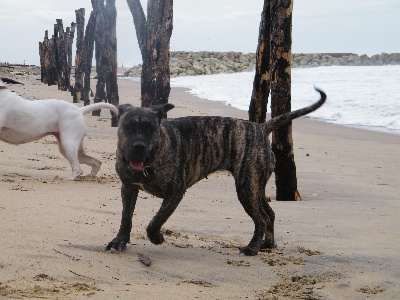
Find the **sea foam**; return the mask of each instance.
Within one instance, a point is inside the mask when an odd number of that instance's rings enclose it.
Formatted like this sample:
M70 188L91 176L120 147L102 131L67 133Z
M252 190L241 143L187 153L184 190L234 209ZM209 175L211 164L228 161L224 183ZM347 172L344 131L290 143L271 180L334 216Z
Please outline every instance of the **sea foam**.
M400 134L400 65L392 66L335 66L311 68L292 68L292 86L291 97L293 110L306 106L318 100L319 96L312 87L317 86L326 92L328 96L326 104L322 107L308 116L326 122L356 127L395 134ZM250 101L254 76L254 71L238 73L171 78L171 86L188 88L190 93L204 99L223 102L236 108L247 111Z

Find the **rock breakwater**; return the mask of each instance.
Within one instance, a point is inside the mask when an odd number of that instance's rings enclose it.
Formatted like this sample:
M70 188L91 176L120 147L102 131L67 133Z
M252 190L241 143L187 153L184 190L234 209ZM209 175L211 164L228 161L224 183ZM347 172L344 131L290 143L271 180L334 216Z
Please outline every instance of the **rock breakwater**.
M230 73L248 71L252 71L255 65L256 59L255 53L228 52L189 52L179 51L170 53L170 69L172 77L185 76L206 75L224 73ZM292 59L292 68L300 68L326 66L369 66L396 65L400 65L400 53L383 53L370 56L364 54L360 56L352 53L327 53L305 54L293 54ZM131 68L124 73L124 76L131 77L140 77L142 66L138 65Z

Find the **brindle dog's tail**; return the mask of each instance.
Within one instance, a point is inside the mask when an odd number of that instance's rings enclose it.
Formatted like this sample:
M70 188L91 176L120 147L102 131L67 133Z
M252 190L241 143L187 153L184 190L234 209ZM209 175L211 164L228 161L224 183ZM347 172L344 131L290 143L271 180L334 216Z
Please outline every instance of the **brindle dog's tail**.
M285 113L274 118L265 123L268 132L271 132L276 129L283 125L285 125L294 119L312 112L319 108L320 107L325 103L327 97L325 93L321 90L317 88L314 89L321 94L321 99L317 102L310 106L291 112Z

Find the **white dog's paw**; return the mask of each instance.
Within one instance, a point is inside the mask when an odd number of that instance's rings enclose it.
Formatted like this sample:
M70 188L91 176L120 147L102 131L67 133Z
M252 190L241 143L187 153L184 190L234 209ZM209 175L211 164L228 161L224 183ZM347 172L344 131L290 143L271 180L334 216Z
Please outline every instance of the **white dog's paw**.
M100 168L102 163L100 161L96 161L96 162L97 163L92 165L92 169L90 175L92 176L96 176Z
M74 180L81 175L82 175L83 172L80 168L80 170L76 172L72 172L72 173L68 178L68 180Z

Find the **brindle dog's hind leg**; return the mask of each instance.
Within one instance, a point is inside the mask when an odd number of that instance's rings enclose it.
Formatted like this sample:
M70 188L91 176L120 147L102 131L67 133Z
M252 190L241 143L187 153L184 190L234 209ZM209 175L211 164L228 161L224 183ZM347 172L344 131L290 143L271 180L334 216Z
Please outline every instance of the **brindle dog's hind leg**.
M264 211L265 211L269 218L269 221L266 230L265 234L265 238L262 243L261 248L262 249L272 248L276 247L276 245L274 239L274 228L275 214L268 202L267 198L264 193L262 197L262 203Z
M179 204L183 197L183 192L182 194L164 197L162 204L159 210L153 218L149 224L147 228L147 235L151 242L155 244L161 244L165 241L163 235L161 232L161 226L165 223L175 210Z
M119 231L116 237L107 245L106 250L110 250L113 252L117 250L122 251L126 250L126 245L130 240L130 235L132 227L132 219L139 191L138 188L131 184L126 184L122 183L121 192L123 207L121 223Z
M249 244L241 249L240 248L240 252L248 256L252 256L257 254L261 246L263 238L269 224L269 218L266 212L264 211L261 199L262 195L257 194L257 189L253 190L248 186L246 187L242 186L237 188L237 192L239 200L247 214L251 217L254 223L255 227L254 234ZM256 191L256 193L253 192Z

